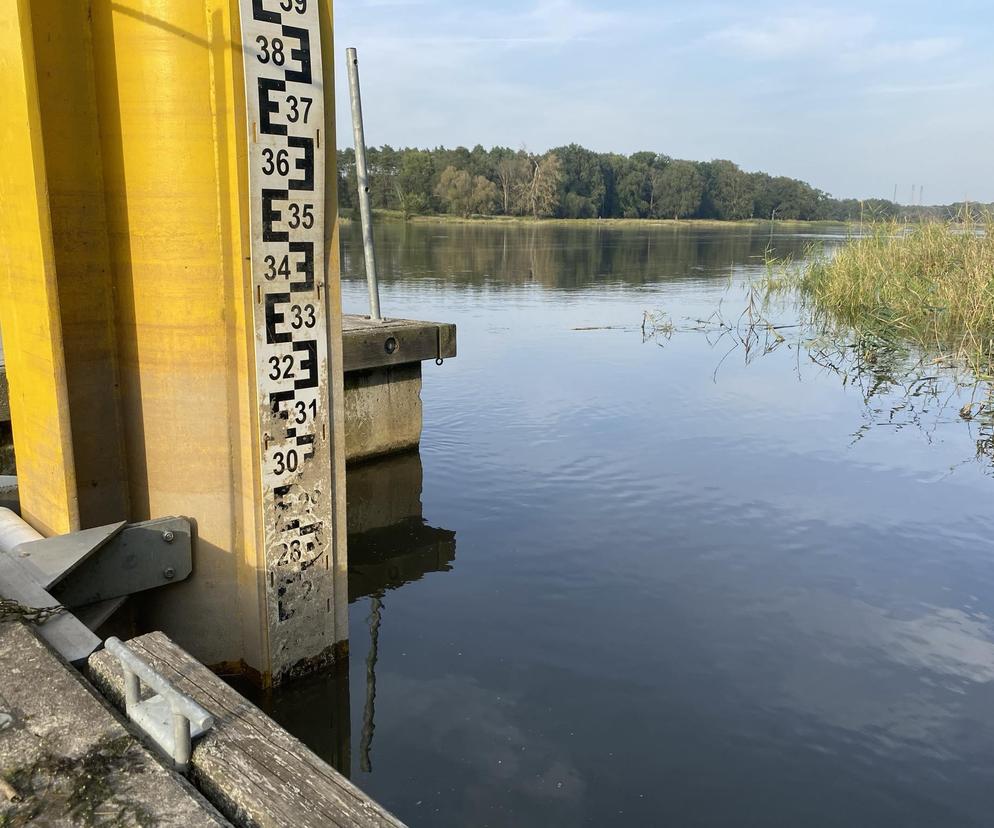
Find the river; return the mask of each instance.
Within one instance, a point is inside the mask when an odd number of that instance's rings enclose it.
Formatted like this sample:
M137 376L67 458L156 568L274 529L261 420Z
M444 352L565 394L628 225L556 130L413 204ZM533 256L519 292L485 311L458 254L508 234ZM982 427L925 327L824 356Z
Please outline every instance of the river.
M391 223L376 227L384 313L458 324L459 358L425 368L422 451L350 471L350 668L295 684L266 702L274 716L412 826L949 826L989 825L994 777L994 489L989 464L976 460L977 430L945 408L890 393L865 400L866 385L817 366L796 342L749 357L727 337L693 329L721 308L723 318L736 320L745 306L746 282L763 275L766 248L801 259L810 243L842 244L845 230L639 228ZM358 227L342 231L345 311L366 311ZM643 336L643 312L663 312L677 330L670 335Z

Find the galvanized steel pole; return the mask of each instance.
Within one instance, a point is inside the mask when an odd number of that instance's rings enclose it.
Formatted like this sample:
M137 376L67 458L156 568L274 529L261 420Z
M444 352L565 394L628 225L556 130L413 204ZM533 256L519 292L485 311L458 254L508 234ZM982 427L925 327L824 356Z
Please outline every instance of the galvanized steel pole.
M377 321L381 320L378 286L373 243L372 223L364 133L362 115L357 53L356 48L347 48L347 59L355 150L355 159L367 281L370 307L370 318Z

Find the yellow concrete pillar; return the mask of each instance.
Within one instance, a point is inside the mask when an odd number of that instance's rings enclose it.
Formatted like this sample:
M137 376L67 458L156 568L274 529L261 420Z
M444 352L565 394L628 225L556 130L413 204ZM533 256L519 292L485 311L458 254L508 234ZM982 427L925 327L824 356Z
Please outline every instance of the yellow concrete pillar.
M0 192L4 197L0 324L5 338L19 471L28 512L43 531L65 531L78 525L81 503L87 526L99 517L141 519L181 513L198 521L193 578L141 603L143 625L162 629L207 664L253 670L265 684L330 659L347 637L343 423L331 4L262 0L18 0L1 11L0 78L17 92L16 111L0 130L9 154L0 167ZM246 91L246 61L261 59L260 43L242 43L245 12L267 37L280 37L286 84L272 86L270 115L286 124L308 64L315 68L313 85L325 98L313 138L308 152L289 156L294 166L319 171L310 191L284 197L278 235L292 236L291 208L315 207L314 246L325 250L302 283L305 262L291 254L284 294L270 295L266 243L257 240L265 183L260 126L247 115L259 101L257 88ZM286 402L272 403L275 387L265 367L272 355L297 359L293 367L322 381L306 400L304 427L291 429ZM309 447L310 465L294 475L282 445ZM302 312L312 340L301 344L293 319ZM7 193L27 193L9 213Z
M88 0L32 0L33 38L37 66L38 104L41 120L66 368L81 527L88 528L129 518L129 503L120 406L115 313L104 200L102 154L97 116Z
M0 317L10 391L11 420L18 453L22 515L43 534L64 533L79 528L79 511L54 248L40 109L30 0L8 0L0 5L0 86L4 91L5 114L0 125Z

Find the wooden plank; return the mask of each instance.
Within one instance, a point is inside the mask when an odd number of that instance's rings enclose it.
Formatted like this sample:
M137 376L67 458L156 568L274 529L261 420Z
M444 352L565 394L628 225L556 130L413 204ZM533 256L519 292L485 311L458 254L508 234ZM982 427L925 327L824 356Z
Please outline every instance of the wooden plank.
M456 354L456 325L449 323L440 323L411 320L389 320L379 323L373 322L366 317L346 316L343 320L343 338L344 368L347 372L429 360L454 358Z
M110 707L91 690L78 673L70 668L39 640L36 630L18 623L0 623L0 776L19 801L0 795L0 825L157 825L190 828L228 824L185 780L167 769L131 735Z
M127 645L216 717L216 726L194 746L191 764L191 779L235 825L265 828L280 826L341 826L345 828L400 828L402 824L281 727L158 631L129 641ZM103 650L89 658L90 677L114 703L123 708L123 681L117 660Z

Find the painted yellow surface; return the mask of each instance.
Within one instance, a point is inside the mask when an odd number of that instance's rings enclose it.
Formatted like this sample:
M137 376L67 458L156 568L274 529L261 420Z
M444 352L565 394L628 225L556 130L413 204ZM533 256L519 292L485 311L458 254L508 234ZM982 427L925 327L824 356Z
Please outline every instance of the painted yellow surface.
M79 528L79 513L56 269L38 93L35 51L32 39L31 0L7 0L0 4L0 86L4 91L5 116L0 122L0 319L10 391L11 420L16 443L22 514L42 534L64 533Z
M128 519L129 507L120 406L112 277L104 204L102 155L96 106L88 0L31 0L39 103L63 338L81 526L87 528Z
M209 664L242 658L262 673L267 672L263 604L252 590L241 589L241 568L257 574L260 551L254 415L253 328L246 323L246 246L241 197L245 151L237 114L244 111L234 69L241 61L231 46L232 14L228 2L177 2L170 0L94 0L92 7L97 98L101 128L108 224L117 298L117 326L132 518L138 520L171 513L194 516L199 524L194 577L147 602L148 621Z
M0 132L0 325L4 339L24 513L48 535L111 520L186 515L198 522L193 579L153 594L141 604L141 624L163 630L206 664L244 663L266 679L269 669L262 536L260 446L249 249L247 143L238 0L5 0L0 3L0 79L8 108ZM333 612L336 639L347 636L345 486L334 130L332 8L323 0L322 19L328 100L324 149L328 154L328 307L334 435L336 605Z

